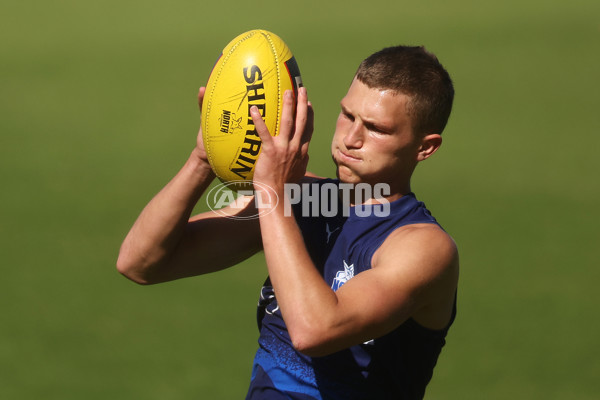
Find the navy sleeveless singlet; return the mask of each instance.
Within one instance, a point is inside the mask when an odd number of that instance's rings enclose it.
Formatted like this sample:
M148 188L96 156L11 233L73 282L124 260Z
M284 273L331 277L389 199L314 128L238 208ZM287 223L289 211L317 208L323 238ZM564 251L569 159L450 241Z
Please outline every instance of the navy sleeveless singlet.
M262 287L258 308L259 345L254 362L250 386L246 399L259 400L297 399L306 400L422 399L440 352L445 343L445 337L454 317L444 330L429 330L410 319L388 334L324 357L310 357L296 351L293 347L269 280ZM332 217L315 216L301 217L301 207L295 207L294 211L308 251L315 265L332 289L336 290L354 276L370 268L372 256L391 232L401 226L419 223L437 223L423 203L418 201L414 194L410 193L389 204L389 212L384 216L377 216L375 210L368 208L382 205L351 207L346 214L340 212ZM338 180L320 180L319 185L334 183L338 185Z

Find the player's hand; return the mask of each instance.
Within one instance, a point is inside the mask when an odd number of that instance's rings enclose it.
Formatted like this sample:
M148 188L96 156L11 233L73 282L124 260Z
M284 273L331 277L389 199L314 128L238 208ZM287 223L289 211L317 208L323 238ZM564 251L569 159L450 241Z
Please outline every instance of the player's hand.
M199 132L198 133L196 142L196 146L192 154L201 162L205 164L210 167L208 160L207 153L205 149L203 141L202 128L202 124L200 124ZM200 87L198 94L198 103L200 114L202 111L202 105L204 96L206 89L205 87Z
M282 189L284 184L290 182L298 182L305 174L309 158L308 149L314 126L314 114L312 106L308 100L306 89L303 87L298 89L298 98L295 105L293 92L289 90L285 92L279 133L276 137L271 136L257 108L253 107L250 111L257 132L262 142L260 155L256 163L253 180L277 190Z

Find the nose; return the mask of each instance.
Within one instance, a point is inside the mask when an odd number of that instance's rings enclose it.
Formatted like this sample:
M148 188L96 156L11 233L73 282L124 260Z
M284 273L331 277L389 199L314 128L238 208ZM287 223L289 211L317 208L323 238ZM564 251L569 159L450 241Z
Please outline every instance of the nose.
M343 142L347 149L358 148L362 147L363 143L363 133L358 119L356 119L344 137Z

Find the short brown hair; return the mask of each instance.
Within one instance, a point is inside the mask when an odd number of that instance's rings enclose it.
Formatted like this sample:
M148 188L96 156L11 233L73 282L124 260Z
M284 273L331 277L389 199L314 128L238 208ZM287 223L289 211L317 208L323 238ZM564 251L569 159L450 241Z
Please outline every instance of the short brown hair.
M371 55L360 64L356 74L357 79L371 88L383 90L392 90L409 96L411 100L408 106L408 112L413 120L413 130L418 134L442 133L446 125L451 112L454 95L453 83L448 73L440 63L435 55L429 52L422 46L396 46L386 48Z

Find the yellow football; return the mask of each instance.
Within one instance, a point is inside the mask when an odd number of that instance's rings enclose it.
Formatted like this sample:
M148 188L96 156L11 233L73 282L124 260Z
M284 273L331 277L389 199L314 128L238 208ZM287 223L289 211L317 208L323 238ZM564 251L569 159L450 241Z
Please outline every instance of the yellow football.
M302 84L299 68L289 48L279 36L264 30L251 30L236 37L224 48L211 73L207 85L202 107L202 124L203 140L211 167L222 182L236 182L234 186L238 189L251 187L254 167L261 149L261 142L249 112L252 106L258 107L271 135L278 135L283 101L283 95L286 90L293 90L295 95Z

